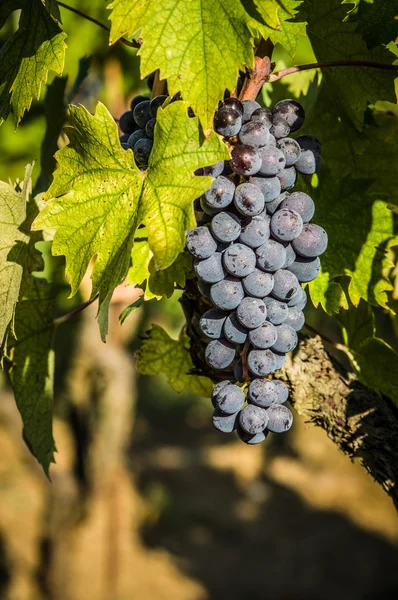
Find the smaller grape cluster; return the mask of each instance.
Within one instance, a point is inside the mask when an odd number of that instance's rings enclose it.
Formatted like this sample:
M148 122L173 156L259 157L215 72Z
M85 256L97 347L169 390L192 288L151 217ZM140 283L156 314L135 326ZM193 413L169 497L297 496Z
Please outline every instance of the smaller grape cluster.
M201 174L214 176L212 186L196 204L198 227L187 232L186 245L194 260L199 292L214 305L200 317L199 327L206 341L205 360L212 369L221 370L233 367L236 382L222 381L215 386L212 397L214 407L213 424L221 432L228 433L236 429L239 436L245 443L254 444L263 441L269 431L280 432L288 430L292 423L292 414L284 404L288 398L288 390L283 382L266 378L284 365L287 353L292 351L298 343L297 331L304 326L303 310L308 299L300 283L314 280L320 269L319 257L327 248L327 235L323 228L310 222L316 210L312 198L304 192L289 192L296 182L297 172L310 175L316 172L321 162L319 141L312 136L288 137L290 133L299 129L304 121L304 109L294 100L280 101L272 111L251 100L245 101L229 98L222 103L214 118L214 129L226 138L231 147L231 160L204 168ZM247 394L237 383L247 382L251 376Z
M130 101L130 109L125 111L121 116L119 120L119 127L122 133L120 140L121 144L124 149L132 149L137 166L142 170L147 169L150 154L153 146L154 133L157 111L164 103L168 97L167 95L159 95L151 99L145 95L137 95ZM152 90L153 78L148 77L148 85ZM177 99L177 97L170 100L173 101Z

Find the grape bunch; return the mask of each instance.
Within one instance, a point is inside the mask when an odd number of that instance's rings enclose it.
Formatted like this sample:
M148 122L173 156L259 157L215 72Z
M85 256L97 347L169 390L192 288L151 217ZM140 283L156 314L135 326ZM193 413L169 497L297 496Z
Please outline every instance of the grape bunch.
M164 103L168 97L167 95L159 95L151 99L147 96L143 95L137 95L130 101L130 109L125 111L121 116L119 120L119 127L122 133L120 140L121 144L124 149L132 149L137 166L142 170L147 169L150 154L153 146L154 133L157 111ZM152 89L153 83L153 77L148 76L147 81L149 88ZM174 101L178 98L175 97L170 100Z
M199 291L213 306L200 317L199 327L206 341L205 359L210 368L216 370L233 369L235 381L225 380L215 384L212 395L214 409L213 424L220 432L229 433L235 430L243 441L249 444L256 444L264 440L269 432L283 432L290 428L294 417L284 404L288 398L288 390L283 381L268 378L284 365L287 353L293 351L298 342L297 332L303 327L307 296L301 284L315 279L320 270L320 255L326 250L328 238L324 228L310 222L316 210L312 198L302 191L288 192L295 184L298 173L313 175L321 164L320 143L314 136L288 137L302 126L305 117L303 108L295 100L284 100L277 103L272 111L251 100L228 98L221 104L214 117L214 129L225 138L231 149L231 159L204 168L200 174L214 177L211 187L196 203L197 227L187 232L186 245L194 259L194 267Z

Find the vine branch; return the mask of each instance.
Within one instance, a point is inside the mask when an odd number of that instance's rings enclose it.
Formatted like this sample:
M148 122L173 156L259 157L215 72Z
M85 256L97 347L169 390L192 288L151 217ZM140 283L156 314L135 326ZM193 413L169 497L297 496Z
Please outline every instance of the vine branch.
M270 74L267 80L270 84L288 75L302 71L319 68L321 69L331 67L365 67L398 72L398 65L388 64L369 61L365 61L355 60L351 61L347 60L342 60L338 61L329 61L314 63L287 68L273 74Z
M99 27L109 32L110 32L110 28L105 25L101 22L96 19L65 3L57 0L57 4L61 7L72 12L89 21L93 23ZM130 41L122 37L118 41L130 47L137 48L141 48L142 40L132 40Z
M76 315L82 312L83 311L95 301L97 300L98 296L97 294L94 298L87 301L77 307L68 313L59 317L55 319L54 319L53 323L54 327L57 327L62 324L73 318Z

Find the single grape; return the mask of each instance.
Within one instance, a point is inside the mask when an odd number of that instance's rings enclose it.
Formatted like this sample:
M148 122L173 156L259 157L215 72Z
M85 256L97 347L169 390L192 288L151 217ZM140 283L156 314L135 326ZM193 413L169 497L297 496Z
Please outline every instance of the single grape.
M298 161L296 162L295 167L298 172L307 175L312 175L320 169L322 162L321 155L312 150L302 149L301 155Z
M286 243L282 244L284 245L286 253L286 260L282 268L285 269L289 267L296 259L296 254L293 249L293 248L290 243Z
M270 380L262 378L258 378L251 382L248 389L248 399L251 403L263 408L267 408L272 405L278 403L279 395L278 387L275 380Z
M272 351L274 356L275 367L273 372L275 372L280 369L282 369L286 361L286 353L283 353L277 352L273 349Z
M275 326L269 322L265 321L259 328L253 329L249 331L249 339L252 345L256 348L260 349L264 349L271 348L276 342L277 338L277 334Z
M328 242L328 237L326 231L318 225L310 223L304 225L301 233L292 243L294 250L304 258L314 258L324 253L327 248Z
M240 411L239 416L239 424L244 431L249 434L255 435L261 432L266 428L268 423L268 419L266 411L260 407L253 405L248 405Z
M276 145L282 152L284 154L286 162L286 167L290 167L294 165L300 157L301 151L300 145L297 142L297 141L291 138L282 138L277 140Z
M222 259L222 253L216 252L209 257L205 259L195 261L194 265L194 269L197 276L199 278L207 283L216 283L220 281L225 277L226 273L223 266Z
M273 215L271 219L270 227L273 237L277 239L278 241L289 242L297 238L301 234L303 227L303 222L301 216L296 211L284 208L283 208L276 211Z
M303 108L297 101L290 99L280 100L274 107L273 110L273 115L277 116L285 120L289 126L291 132L295 131L302 127L305 119L305 113Z
M242 127L239 133L239 140L241 144L245 144L253 147L258 148L267 144L270 137L270 133L266 125L258 121L247 121Z
M152 91L154 84L156 75L156 71L153 71L146 77L146 81L148 88Z
M135 107L140 103L145 101L149 101L149 98L146 96L142 95L138 95L131 99L130 106L131 111L134 111Z
M288 267L288 270L295 274L298 280L302 283L311 281L315 279L318 275L321 269L321 265L319 257L314 258L306 258L298 256L293 264Z
M276 147L270 146L265 146L258 149L258 153L261 159L261 165L259 170L259 174L263 175L268 177L276 175L280 172L285 168L286 163L284 155L280 149Z
M316 153L321 154L321 144L319 140L314 136L307 134L306 135L302 135L297 137L296 140L297 142L300 146L300 148L305 149L312 150Z
M154 131L156 123L156 119L155 118L151 118L147 123L145 127L145 131L148 138L153 139L154 139Z
M207 344L205 351L205 359L207 363L211 368L219 370L224 369L230 365L234 360L236 351L234 346L231 343L224 339L219 340L213 340Z
M218 394L223 388L225 386L232 383L232 382L228 380L224 380L219 382L218 382L213 388L211 396L211 400L214 407L215 409L216 407L216 399Z
M159 108L163 105L168 96L164 95L160 95L155 97L150 101L150 113L152 118L156 118L157 112Z
M227 212L221 212L213 217L210 227L215 238L221 242L226 243L235 241L240 236L241 230L240 220L234 214Z
M210 309L204 313L200 319L199 326L202 332L207 338L214 339L219 339L222 337L223 327L227 317L227 313L219 309Z
M289 392L287 387L285 383L280 380L274 380L274 383L276 387L278 396L277 398L277 402L278 404L282 404L286 402L287 401L289 396Z
M244 277L253 271L256 265L256 256L253 250L241 243L235 243L228 247L223 254L223 263L225 268L231 276L240 277Z
M296 307L300 310L303 310L306 305L307 301L307 295L304 289L300 286L299 293L295 296L287 303L288 307Z
M284 200L289 197L290 194L288 192L284 192L279 195L272 201L267 203L266 205L266 209L269 214L272 215L276 212L281 205Z
M241 115L243 115L243 106L241 102L236 98L235 98L229 97L231 98L226 98L220 105L219 109L227 107L235 110Z
M139 129L130 134L127 141L127 142L130 147L134 148L135 143L140 139L147 139L147 137L146 133L144 129Z
M257 248L263 244L269 239L270 231L269 222L261 216L256 216L251 218L245 219L242 223L242 229L239 237L239 241L253 249Z
M237 423L239 412L238 412L233 415L226 415L218 409L216 409L213 414L213 418L212 419L213 425L216 429L222 433L231 433L235 430Z
M226 208L232 201L234 196L235 190L235 186L232 181L227 178L223 176L219 176L213 180L212 185L209 190L205 191L205 196L206 204L214 208Z
M272 114L270 110L266 108L261 107L257 109L252 113L251 117L251 121L254 122L260 122L264 124L267 128L269 130L272 126Z
M277 174L277 176L281 184L281 191L285 191L291 189L295 185L297 177L297 173L295 167L291 166L292 167L285 168Z
M286 251L282 244L274 240L269 239L261 246L256 249L257 264L261 270L273 272L281 268L286 261Z
M270 202L279 196L281 192L281 184L278 178L276 177L252 177L250 182L260 188L260 189L263 194L265 202L268 203Z
M137 124L134 118L133 113L131 110L126 110L121 116L119 120L119 125L120 129L123 133L127 133L131 134L132 133L137 129Z
M277 299L281 301L287 302L296 295L299 294L300 285L298 280L296 276L290 270L282 269L278 269L274 274L274 286L272 291L272 295Z
M268 349L264 350L250 350L247 357L247 361L248 367L252 374L259 377L263 377L268 375L274 372L276 368L276 363L274 354L271 350Z
M149 139L140 138L135 144L133 149L135 161L138 166L146 166L148 163L150 155L153 145L153 141Z
M310 196L303 192L299 192L292 193L285 198L281 203L280 208L285 208L293 210L300 214L300 215L304 224L310 221L314 215L315 210L315 206L313 201Z
M277 339L275 343L272 348L275 352L286 353L290 352L297 346L298 340L296 331L291 327L285 323L281 323L283 324L275 326L277 333Z
M216 111L214 118L214 128L216 132L225 137L232 137L238 134L241 128L242 124L242 115L238 111L233 108L227 106Z
M270 131L273 136L277 139L286 138L290 133L290 127L284 119L278 115L273 115L272 124Z
M282 323L287 319L288 313L288 307L286 304L271 297L266 297L262 300L266 306L267 310L267 320L274 325L278 325Z
M237 345L244 344L247 338L248 332L247 328L243 327L240 323L235 313L231 313L226 319L224 325L223 330L225 338L232 343Z
M235 206L240 213L246 216L255 216L260 214L264 209L265 203L263 194L259 188L251 183L244 183L237 186L235 191L234 202Z
M261 159L256 149L248 145L241 145L234 148L231 154L231 165L234 171L240 175L245 176L255 175L259 170L261 166Z
M238 422L236 429L236 431L240 440L249 445L255 445L261 443L267 438L268 432L266 431L262 431L256 434L250 434L243 430Z
M217 244L207 227L201 226L202 227L197 227L188 231L186 235L186 243L188 251L196 258L201 259L206 259L216 252L217 248Z
M214 164L203 168L203 174L204 176L208 176L217 177L222 174L224 170L225 162L222 160Z
M266 410L268 419L267 429L272 432L277 433L282 433L287 431L291 428L293 421L293 416L290 410L286 406L282 405L273 405Z
M130 145L126 143L122 142L121 145L121 147L125 150L130 150L132 149Z
M249 329L253 329L258 327L264 323L267 314L265 304L261 299L249 297L244 297L237 308L236 315L240 323L245 327Z
M218 282L212 285L210 291L210 296L212 301L215 306L223 310L232 310L236 309L244 297L244 290L240 280L231 276L227 276L224 280Z
M213 216L219 213L224 209L220 208L215 208L209 205L206 200L205 197L201 197L200 200L200 206L204 213L209 216Z
M238 386L232 384L228 384L219 391L215 400L216 402L216 407L222 412L226 414L230 415L234 414L241 409L245 401L245 395L242 389Z
M243 102L242 100L243 112L243 123L245 123L250 120L251 116L252 116L253 112L261 107L259 103L253 100L244 100Z
M245 290L247 294L253 297L259 298L263 298L271 293L273 287L274 281L272 273L265 272L255 268L250 274L243 278L242 282Z
M150 106L150 101L146 100L136 105L133 112L135 121L136 121L140 128L145 129L147 122L151 119Z
M305 323L305 318L304 314L301 310L296 307L290 307L287 319L286 319L285 323L291 327L296 331L301 330Z

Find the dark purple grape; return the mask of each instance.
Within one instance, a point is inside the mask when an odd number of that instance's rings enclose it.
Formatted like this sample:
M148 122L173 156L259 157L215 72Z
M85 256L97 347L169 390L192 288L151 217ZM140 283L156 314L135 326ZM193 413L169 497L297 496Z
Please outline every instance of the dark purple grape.
M140 95L133 97L130 103L130 107L131 111L134 111L135 107L140 103L144 101L148 101L150 100L147 96L141 95Z
M231 108L235 110L240 114L243 115L243 106L241 102L236 98L229 97L231 98L226 98L221 104L219 108L221 109L222 108L226 107Z
M272 114L270 110L266 108L260 107L253 112L251 116L251 121L254 122L259 122L263 123L269 130L272 126Z
M251 146L245 145L241 145L236 147L235 147L231 154L231 165L234 171L240 175L245 176L255 175L259 170L261 166L261 159L256 149Z
M298 130L303 125L305 118L305 113L303 108L297 101L290 99L280 100L274 107L273 110L273 115L285 120L289 127L291 132Z
M220 108L215 114L214 119L214 128L216 132L225 137L232 137L238 134L241 128L242 124L242 117L240 113L236 110L230 107Z
M126 110L121 116L119 120L119 126L122 132L130 134L134 132L137 128L137 124L134 118L133 113L131 110Z
M242 101L243 111L243 123L244 123L250 120L252 115L254 111L261 107L259 103L254 100L244 100Z
M135 108L133 114L134 114L134 118L136 122L140 128L145 129L147 122L151 119L150 106L150 101L146 100L138 104Z
M160 95L155 97L150 101L150 113L152 118L156 118L157 112L159 108L163 105L168 96L164 95Z

